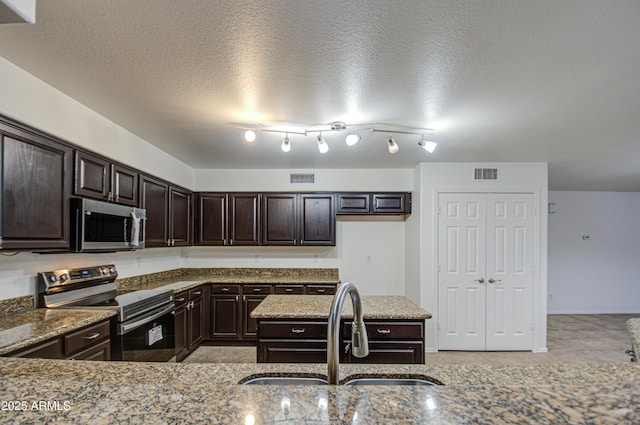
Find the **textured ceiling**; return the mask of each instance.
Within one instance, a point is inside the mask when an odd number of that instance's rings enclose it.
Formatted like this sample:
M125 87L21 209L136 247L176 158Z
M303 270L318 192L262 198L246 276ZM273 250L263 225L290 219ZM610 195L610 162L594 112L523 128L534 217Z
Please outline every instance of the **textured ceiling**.
M295 0L273 1L241 0L39 0L35 24L0 24L0 55L195 168L354 168L409 167L424 161L549 161L550 190L640 190L640 2L633 0L515 0L511 1L423 0ZM440 144L434 155L418 149L416 136L396 135L401 152L393 156L386 152L386 134L362 132L362 141L354 147L346 147L343 134L323 133L332 150L320 156L312 136L291 135L292 151L286 154L279 149L282 134L260 133L255 144L247 144L234 123L317 125L337 120L353 124L375 122L435 128L432 138Z

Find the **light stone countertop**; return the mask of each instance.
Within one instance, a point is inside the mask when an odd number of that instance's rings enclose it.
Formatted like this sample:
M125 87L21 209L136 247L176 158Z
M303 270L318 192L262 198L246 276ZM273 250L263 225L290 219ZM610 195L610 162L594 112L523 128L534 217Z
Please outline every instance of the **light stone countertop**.
M258 319L328 319L330 309L334 296L330 295L269 295L251 312L251 317ZM399 320L406 319L422 320L431 318L431 314L403 296L361 296L364 319L395 319ZM341 318L353 318L352 302L348 298L344 302Z
M236 384L246 376L274 372L300 372L326 374L326 364L201 364L97 362L1 358L0 363L0 393L2 402L19 402L25 410L5 409L0 417L0 424L18 423L167 424L171 423L262 424L279 423L290 424L369 423L448 424L633 424L640 423L640 367L631 363L518 366L454 365L341 365L341 378L360 373L420 373L440 380L446 385L425 387L397 386L284 386L274 385L244 386Z
M39 309L18 313L0 313L0 356L6 355L13 352L30 346L108 319L116 315L114 311L71 309Z

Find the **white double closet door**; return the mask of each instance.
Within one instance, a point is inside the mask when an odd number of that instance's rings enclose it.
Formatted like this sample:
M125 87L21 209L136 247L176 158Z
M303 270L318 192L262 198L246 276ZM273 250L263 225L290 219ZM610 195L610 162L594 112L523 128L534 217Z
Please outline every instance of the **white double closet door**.
M515 194L439 193L438 232L438 349L443 350L531 350L533 345L532 330L534 266L534 207L532 194Z

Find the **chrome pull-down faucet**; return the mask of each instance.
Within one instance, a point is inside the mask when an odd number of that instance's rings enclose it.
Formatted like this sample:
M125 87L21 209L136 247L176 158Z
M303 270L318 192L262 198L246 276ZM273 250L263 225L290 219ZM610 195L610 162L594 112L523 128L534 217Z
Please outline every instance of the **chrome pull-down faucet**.
M327 333L327 354L328 376L328 383L335 385L339 383L339 357L341 313L344 301L348 293L351 297L354 314L351 335L352 352L354 356L359 358L366 357L369 353L368 338L366 329L364 325L361 299L358 291L352 283L346 282L341 284L333 300L329 315Z

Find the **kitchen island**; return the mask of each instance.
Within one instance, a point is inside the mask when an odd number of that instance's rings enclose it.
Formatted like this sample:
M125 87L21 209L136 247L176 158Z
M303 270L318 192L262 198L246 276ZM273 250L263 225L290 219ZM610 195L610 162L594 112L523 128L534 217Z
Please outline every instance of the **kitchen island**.
M278 372L300 372L326 374L326 364L204 364L97 362L0 358L0 392L3 411L0 415L1 424L28 423L156 424L175 423L256 424L275 423L358 423L511 424L516 423L547 424L640 424L640 368L632 363L514 366L460 365L346 365L341 367L341 379L359 373L420 373L441 381L444 385L425 387L395 386L282 386L276 385L244 386L237 383L249 376Z
M321 363L327 361L327 328L329 314L334 297L325 295L269 295L252 311L251 317L257 320L257 362L284 363L288 362ZM362 296L362 309L369 340L369 354L364 358L355 357L351 351L351 326L353 315L352 304L348 299L344 302L341 317L342 322L340 340L340 362L363 363L424 363L425 341L425 333L424 320L431 318L431 314L403 296Z

